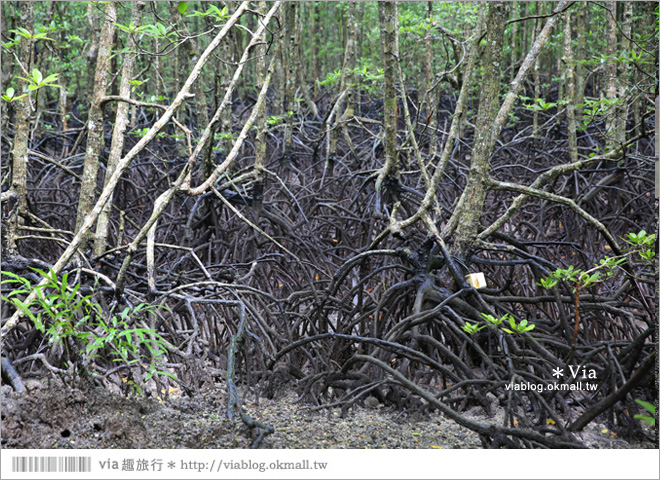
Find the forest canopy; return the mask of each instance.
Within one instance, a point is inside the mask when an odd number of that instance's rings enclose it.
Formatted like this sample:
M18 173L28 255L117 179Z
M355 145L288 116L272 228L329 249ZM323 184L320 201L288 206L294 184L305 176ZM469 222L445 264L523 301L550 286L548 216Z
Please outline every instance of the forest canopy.
M212 384L227 389L227 413L257 432L255 447L278 428L255 420L243 410L243 395L275 397L287 388L314 407L347 409L371 397L392 410L438 412L479 435L484 447L581 447L577 433L599 416L624 438L649 439L642 420L657 397L656 213L654 193L656 99L658 94L658 2L562 2L517 2L2 2L2 328L3 378L21 390L21 376L53 376L68 386L99 386L127 395L165 392L174 384L192 398ZM475 406L488 415L503 408L503 422L484 424L465 414ZM574 388L580 380L593 382L593 392ZM513 388L532 383L542 389Z

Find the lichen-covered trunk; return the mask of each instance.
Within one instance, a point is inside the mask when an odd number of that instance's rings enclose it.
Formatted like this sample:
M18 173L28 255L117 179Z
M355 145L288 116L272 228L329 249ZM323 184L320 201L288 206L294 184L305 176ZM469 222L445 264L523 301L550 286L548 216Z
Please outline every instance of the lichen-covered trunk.
M384 80L383 98L384 102L384 123L385 137L384 141L385 151L385 166L383 171L384 175L379 176L375 189L379 192L384 178L399 178L399 168L397 144L397 95L395 85L397 76L398 48L398 22L397 3L381 1L378 4Z
M125 102L120 102L117 109L111 143L110 153L107 162L106 172L104 178L104 188L114 172L123 152L124 143L124 137L129 121L129 104ZM135 61L135 36L129 35L127 41L127 49L123 61L119 94L122 98L131 98L131 83ZM98 257L105 252L112 204L112 198L105 205L99 214L95 237L94 252ZM131 20L137 27L140 23L141 13L146 3L142 1L132 2Z
M6 243L8 252L10 256L18 254L19 244L17 238L20 228L24 223L27 212L27 177L29 124L32 99L30 95L13 102L15 110L15 130L13 147L11 152L12 158L12 181L10 190L11 196L7 201L6 209L8 224ZM20 26L32 32L34 28L34 11L32 2L22 2L20 6ZM32 71L31 64L32 41L24 38L18 46L18 56L21 62L25 66L27 71ZM27 85L25 80L19 79L16 96L20 95ZM23 76L23 71L19 76Z
M255 151L255 161L254 165L255 173L255 183L253 193L253 207L257 224L263 205L263 193L265 177L266 154L267 116L266 104L264 102L260 104L259 109L255 123L257 128ZM267 70L265 57L267 49L265 42L256 47L256 74L257 81L255 86L258 91L262 88L266 77ZM258 13L263 16L267 13L267 5L265 1L258 2ZM265 40L265 33L262 38Z
M99 8L90 2L87 6L86 13L87 22L90 30L90 38L88 42L89 46L86 56L87 62L87 67L86 98L83 100L87 103L91 102L93 94L95 69L98 55L99 46L100 26L101 22L99 16Z
M498 112L494 114L501 72L500 67L505 13L505 6L500 2L489 3L487 44L484 55L483 74L481 85L481 93L470 167L467 184L447 225L456 225L454 251L459 257L467 258L476 240L490 179L489 175L490 158L497 140L508 119L514 105L518 98L527 74L534 64L541 50L549 38L559 15L556 13L563 10L567 4L567 0L561 0L543 28L538 34L522 63ZM451 231L445 228L443 234Z
M616 11L617 7L615 1L608 1L607 4L606 18L607 17L606 42L607 65L606 66L606 83L605 90L606 98L612 106L617 97L618 87L617 64L616 54L617 44L617 32ZM617 124L616 119L615 108L611 106L609 111L606 117L606 132L609 148L615 148L616 138L616 130Z
M475 130L475 136L472 153L468 180L464 191L459 201L460 219L456 230L455 249L459 256L464 257L474 241L478 232L479 224L487 191L487 183L490 166L490 158L493 146L493 126L497 111L499 90L502 70L501 66L503 45L503 36L507 12L506 5L502 2L494 2L489 4L489 9L486 24L488 29L486 39L486 45L483 58L483 76L481 80L481 92Z
M568 125L568 133L569 153L570 161L573 163L578 161L577 139L577 128L575 106L575 62L572 51L571 18L570 10L565 13L564 26L564 46L563 63L565 66L565 76L566 90L565 94L566 106L565 112Z
M115 26L117 19L117 6L113 1L106 4L97 59L92 98L88 115L88 134L81 185L75 231L79 230L85 217L92 209L95 203L95 197L100 154L104 146L104 123L102 101L110 81L110 64ZM83 250L89 238L85 238L82 245Z
M284 107L284 113L286 117L284 132L283 147L283 156L285 163L290 162L292 157L293 123L293 115L295 108L295 98L296 78L295 67L296 63L294 58L296 47L296 26L295 22L296 10L297 5L293 2L287 2L285 5L285 33L283 55L285 70L285 84Z

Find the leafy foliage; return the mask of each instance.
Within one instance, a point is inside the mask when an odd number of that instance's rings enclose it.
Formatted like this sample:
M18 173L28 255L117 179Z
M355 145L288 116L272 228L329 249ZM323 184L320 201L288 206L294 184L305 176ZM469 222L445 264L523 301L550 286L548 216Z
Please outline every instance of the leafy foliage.
M177 379L162 368L168 343L155 329L134 326L144 314L154 313L159 306L142 303L134 307L126 307L118 314L105 314L102 308L94 299L94 291L84 296L80 291L80 284L70 285L68 272L59 277L53 270L46 271L32 269L43 277L43 283L34 286L29 279L10 272L2 271L2 285L11 285L13 289L1 298L23 312L32 322L37 330L43 334L49 344L58 344L68 349L70 339L77 352L70 356L77 358L75 367L78 374L97 373L98 366L92 360L118 363L125 367L137 366L147 370L146 381L159 374ZM20 298L36 291L36 299L27 305ZM141 386L136 384L134 388L138 392L142 392Z
M636 404L637 403L650 413L652 415L635 414L634 417L649 425L654 426L656 425L655 412L656 410L654 405L648 402L644 401L640 399L635 399Z
M484 326L480 326L477 324L472 324L468 322L466 322L461 328L466 332L471 335L472 335L486 327Z
M29 83L27 87L29 91L34 91L39 89L43 87L52 87L63 88L62 86L54 83L58 78L60 76L57 73L49 75L44 78L42 73L38 69L34 68L28 77L17 77Z
M528 322L525 318L518 323L516 323L515 319L511 316L508 318L511 329L501 328L506 332L512 334L516 334L520 335L531 331L535 328L535 324L528 324Z

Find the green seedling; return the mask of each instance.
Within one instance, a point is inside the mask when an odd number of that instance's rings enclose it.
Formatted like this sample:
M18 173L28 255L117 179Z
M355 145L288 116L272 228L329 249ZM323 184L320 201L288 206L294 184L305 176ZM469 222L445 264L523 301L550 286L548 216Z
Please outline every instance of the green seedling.
M509 320L512 318L510 314L506 314L500 318L496 318L493 316L485 313L481 313L482 317L488 322L496 327L502 324L504 320Z
M521 335L531 331L535 328L535 324L528 324L528 321L525 319L521 320L519 324L517 324L514 318L509 315L509 324L512 329L503 328L504 331L511 334L516 334Z
M635 399L636 404L637 403L650 413L652 416L645 415L639 414L634 415L634 419L635 418L649 425L654 426L656 425L655 414L655 406L648 402L644 401L640 399Z
M19 100L25 97L27 97L27 94L24 94L16 96L14 88L9 87L6 91L1 97L4 101L11 103L11 102Z
M43 87L52 87L63 88L62 86L54 83L58 78L59 74L52 74L44 78L43 75L39 70L35 68L27 77L17 77L29 83L27 87L29 91L34 91L39 89Z
M468 322L466 322L464 326L461 327L464 331L471 335L472 335L486 327L484 326L480 326L477 324L472 324Z

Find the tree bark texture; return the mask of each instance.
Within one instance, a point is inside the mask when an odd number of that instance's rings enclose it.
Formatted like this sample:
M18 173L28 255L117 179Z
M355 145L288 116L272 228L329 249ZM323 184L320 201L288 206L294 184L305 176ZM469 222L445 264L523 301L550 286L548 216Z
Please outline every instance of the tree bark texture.
M102 102L111 79L110 74L110 61L117 16L117 5L113 2L108 2L105 7L104 23L102 27L94 79L94 85L87 123L88 134L76 222L76 232L81 228L85 216L92 210L95 200L99 162L104 146L104 119ZM86 234L82 246L83 250L88 240Z
M125 102L120 102L117 109L111 142L111 145L104 178L104 189L113 174L122 155L125 141L125 134L129 121L129 104ZM119 94L121 97L130 98L131 94L131 83L135 61L135 39L133 35L129 35L126 45L127 50L124 56ZM105 252L107 241L112 201L108 201L103 208L98 217L95 239L94 251L95 255L100 256ZM131 22L139 27L142 10L145 6L145 1L132 2Z
M477 234L486 194L488 174L490 167L489 159L492 152L493 140L493 125L497 111L497 104L500 85L504 27L507 15L507 6L502 2L492 2L488 8L486 46L483 58L483 76L481 82L481 92L475 130L475 136L471 159L468 181L460 200L459 207L461 221L457 226L455 249L459 256L465 257Z
M384 140L385 152L385 165L376 182L376 190L379 194L383 181L387 178L398 181L399 173L399 166L397 144L397 103L398 99L395 86L397 75L397 64L399 60L398 43L398 15L396 2L390 2L380 1L378 4L384 79L384 124L385 136Z
M11 198L6 206L9 211L5 214L8 218L7 247L10 255L18 254L19 246L17 238L20 228L24 223L27 212L27 174L29 129L32 95L28 94L27 96L14 102L16 126L12 151L12 169ZM31 55L33 46L31 40L23 38L18 47L18 58L24 69L19 76L25 76L32 70ZM34 30L34 8L32 2L21 2L20 7L20 18L21 26L30 30ZM27 81L19 79L18 85L20 89L16 94L17 96L27 91Z

